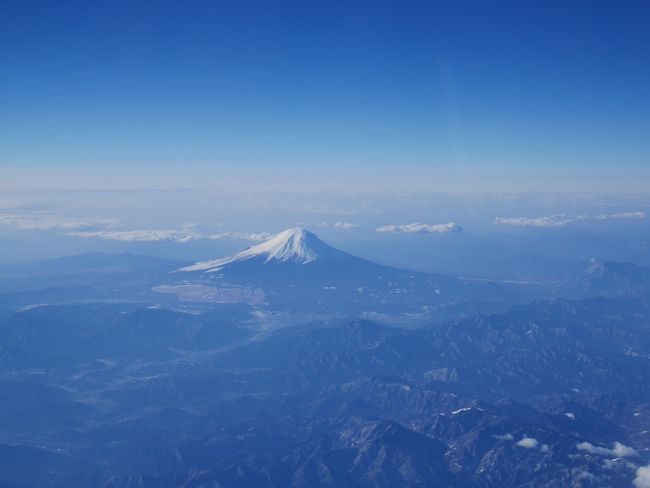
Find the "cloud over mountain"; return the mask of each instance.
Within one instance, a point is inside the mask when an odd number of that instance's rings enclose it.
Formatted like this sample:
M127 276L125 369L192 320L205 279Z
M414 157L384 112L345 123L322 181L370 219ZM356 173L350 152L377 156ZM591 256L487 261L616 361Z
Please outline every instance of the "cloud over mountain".
M525 437L516 443L517 446L525 448L530 449L536 448L538 445L538 441L534 438L529 437Z
M625 457L634 457L638 456L638 452L634 449L621 443L616 441L611 449L604 447L594 445L588 442L582 442L576 445L577 449L583 451L596 455L608 456Z
M643 467L639 467L636 471L636 476L633 481L634 486L637 488L650 488L650 465Z

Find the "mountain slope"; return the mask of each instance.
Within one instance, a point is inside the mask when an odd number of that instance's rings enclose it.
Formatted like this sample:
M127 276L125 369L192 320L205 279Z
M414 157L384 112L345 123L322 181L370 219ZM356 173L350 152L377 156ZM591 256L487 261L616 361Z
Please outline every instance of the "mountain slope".
M622 263L610 261L604 261L594 260L589 265L583 278L584 283L582 287L588 294L620 295L631 294L646 294L650 288L650 269L630 263Z

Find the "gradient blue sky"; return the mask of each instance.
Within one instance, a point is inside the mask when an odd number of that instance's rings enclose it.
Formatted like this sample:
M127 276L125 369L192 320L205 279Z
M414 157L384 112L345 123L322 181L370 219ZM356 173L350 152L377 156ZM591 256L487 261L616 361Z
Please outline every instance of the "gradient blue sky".
M507 189L567 188L582 189L640 188L649 183L650 127L650 2L550 2L404 2L92 1L25 1L0 1L0 166L5 174L4 187L62 185L125 184L155 176L152 186L199 186L220 176L231 185L256 178L261 186L292 178L288 186L310 184L357 185L368 182L378 186L432 189Z

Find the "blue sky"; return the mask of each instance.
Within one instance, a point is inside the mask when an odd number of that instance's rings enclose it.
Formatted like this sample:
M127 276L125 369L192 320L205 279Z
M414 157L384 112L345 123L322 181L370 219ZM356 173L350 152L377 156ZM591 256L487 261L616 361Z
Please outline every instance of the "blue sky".
M198 2L24 2L0 3L0 57L3 67L0 82L0 162L10 185L28 185L40 177L46 185L88 186L93 179L117 186L154 174L159 187L203 185L207 176L242 185L255 177L261 186L292 178L289 186L328 181L333 188L347 178L350 188L369 181L376 186L465 189L533 189L537 186L606 189L612 184L637 188L648 182L650 87L650 5L646 2Z

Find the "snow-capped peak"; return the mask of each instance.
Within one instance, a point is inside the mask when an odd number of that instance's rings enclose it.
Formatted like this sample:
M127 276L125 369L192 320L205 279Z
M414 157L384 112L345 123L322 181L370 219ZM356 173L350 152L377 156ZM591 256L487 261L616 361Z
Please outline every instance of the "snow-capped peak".
M302 264L307 264L320 259L344 258L349 256L345 252L339 251L324 243L314 234L300 227L295 227L281 232L261 244L250 247L232 256L219 259L201 262L181 269L180 271L197 271L216 272L233 263L255 259L268 263L273 261L280 262L292 262Z
M304 264L313 261L317 258L316 250L310 247L310 240L312 244L319 242L317 237L313 234L300 227L295 227L281 232L265 242L255 247L256 252L268 255L266 262L274 259L280 261L284 261L293 260Z

